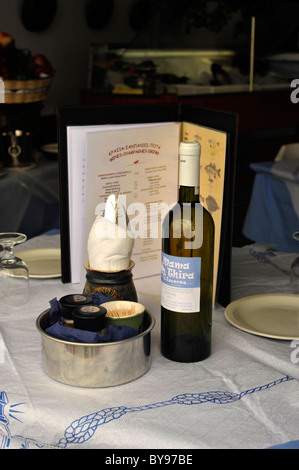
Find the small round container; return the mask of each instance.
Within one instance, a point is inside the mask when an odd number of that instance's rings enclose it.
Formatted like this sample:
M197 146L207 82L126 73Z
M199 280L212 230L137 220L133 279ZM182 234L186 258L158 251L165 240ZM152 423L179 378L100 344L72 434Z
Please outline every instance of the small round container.
M74 328L95 332L99 332L105 329L105 318L107 311L106 309L100 306L92 305L86 305L75 308L73 311Z
M139 332L142 325L145 308L141 303L125 300L117 300L115 301L106 302L100 305L107 310L106 319L106 325L108 326L112 324L122 326L129 326L133 328Z
M129 267L120 271L114 271L108 272L91 269L87 261L84 265L86 272L86 280L84 288L84 294L92 294L101 293L116 300L124 299L125 300L138 301L136 289L134 284L132 271L135 265L135 263L131 260Z
M73 316L73 311L76 307L86 305L91 305L93 300L92 296L83 294L71 294L61 297L59 301L61 308L61 320L65 326L74 327Z
M154 315L146 309L143 320L143 331L137 335L122 341L107 343L80 343L57 339L47 334L46 330L50 325L49 315L50 308L39 315L36 321L36 326L42 340L42 365L46 374L53 379L65 384L80 387L101 388L115 386L130 382L139 378L149 370L151 363L151 333L156 321Z

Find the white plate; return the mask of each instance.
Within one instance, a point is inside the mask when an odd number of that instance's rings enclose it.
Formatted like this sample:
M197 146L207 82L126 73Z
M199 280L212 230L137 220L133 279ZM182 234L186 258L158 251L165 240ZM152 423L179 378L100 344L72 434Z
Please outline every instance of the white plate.
M56 143L49 143L51 144L46 144L41 147L41 150L48 153L52 153L57 154L58 152L58 144Z
M32 278L55 278L61 276L61 253L60 248L52 247L46 248L40 248L16 251L15 254L23 260L27 264L29 271L29 276Z
M245 297L232 302L227 307L225 311L225 317L232 325L246 332L261 336L277 339L290 340L299 338L299 296L288 294L266 294L264 295L257 295Z

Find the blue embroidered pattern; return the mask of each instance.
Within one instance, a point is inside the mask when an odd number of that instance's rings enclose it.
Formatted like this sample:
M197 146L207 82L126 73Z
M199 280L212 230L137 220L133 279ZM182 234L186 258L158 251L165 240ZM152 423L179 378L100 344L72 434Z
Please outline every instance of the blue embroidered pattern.
M55 447L65 448L71 444L81 444L91 439L99 427L111 421L116 420L129 413L140 412L167 406L178 405L197 405L205 403L212 403L218 405L226 405L240 400L246 396L257 392L267 390L282 383L294 380L292 377L286 376L282 378L261 386L250 389L239 393L235 393L219 391L213 391L198 393L188 393L178 395L169 400L142 406L127 408L129 407L121 406L111 408L107 408L97 412L86 415L72 422L65 430L64 435ZM5 409L8 404L7 396L5 392L0 392L0 430L2 422L8 435L0 439L0 448L9 447L9 439L11 436L9 428L9 420L5 414ZM22 448L28 448L30 442L39 448L44 446L32 439L28 439L17 436L19 439L24 441ZM10 410L14 407L21 404L10 406ZM9 415L15 418L10 411Z
M283 274L287 276L290 276L290 271L276 265L273 261L269 259L269 255L271 257L275 257L274 253L270 251L271 252L261 252L257 251L252 248L249 248L249 254L257 259L259 262L271 265L272 266L277 269Z

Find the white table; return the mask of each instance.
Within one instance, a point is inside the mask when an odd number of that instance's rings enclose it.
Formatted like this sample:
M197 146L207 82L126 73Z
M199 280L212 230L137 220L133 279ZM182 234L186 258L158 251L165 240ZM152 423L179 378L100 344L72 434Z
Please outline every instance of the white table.
M138 297L156 316L157 323L152 333L152 366L145 375L134 381L118 387L90 389L72 387L57 382L48 377L42 369L41 356L41 338L35 326L36 317L49 306L48 300L82 290L83 286L61 283L60 279L30 279L30 301L20 309L8 310L0 299L0 337L4 350L0 364L0 448L50 448L59 447L69 449L94 448L103 449L103 456L113 456L116 449L138 450L145 449L175 450L192 454L192 449L212 448L254 449L266 448L299 439L299 364L292 364L290 342L260 337L243 332L229 324L224 317L224 308L218 305L214 312L212 354L206 361L190 364L182 364L169 361L160 354L160 277L156 276L149 279L135 280ZM289 278L280 269L249 254L250 246L233 250L233 298L257 293L281 290L287 293ZM28 240L27 247L56 245L60 240L56 236Z

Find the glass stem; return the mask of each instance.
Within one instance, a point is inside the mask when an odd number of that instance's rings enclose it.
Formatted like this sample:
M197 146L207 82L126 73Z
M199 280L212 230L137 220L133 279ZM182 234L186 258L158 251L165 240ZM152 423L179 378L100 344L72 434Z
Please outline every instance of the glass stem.
M1 262L7 264L11 264L15 262L15 258L13 250L13 245L9 244L5 244L3 245L4 253L1 259Z

